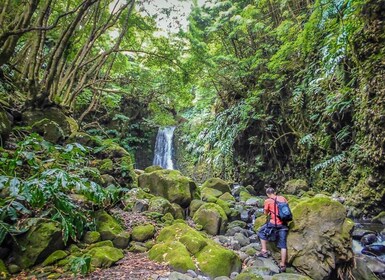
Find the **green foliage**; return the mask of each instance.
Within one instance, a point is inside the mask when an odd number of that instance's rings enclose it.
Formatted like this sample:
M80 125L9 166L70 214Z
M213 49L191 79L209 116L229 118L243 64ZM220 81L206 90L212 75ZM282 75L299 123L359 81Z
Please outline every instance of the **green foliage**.
M69 264L70 265L70 269L74 274L75 278L79 272L83 276L85 275L90 271L91 267L91 256L87 255L86 255L79 257L75 257L71 258L71 260Z
M50 144L34 133L19 143L17 149L11 153L4 150L0 159L0 169L3 175L0 176L0 190L7 195L1 200L0 219L1 223L0 234L0 241L4 240L6 233L13 234L23 232L23 228L19 229L14 225L21 219L25 219L31 216L41 216L48 217L61 223L64 242L69 239L76 240L82 235L85 229L93 224L89 211L80 206L76 201L76 197L72 197L71 194L82 195L86 201L98 206L106 207L115 203L119 199L122 189L115 186L110 186L104 189L94 182L82 176L87 160L85 156L89 153L88 149L77 143L69 144L64 147Z

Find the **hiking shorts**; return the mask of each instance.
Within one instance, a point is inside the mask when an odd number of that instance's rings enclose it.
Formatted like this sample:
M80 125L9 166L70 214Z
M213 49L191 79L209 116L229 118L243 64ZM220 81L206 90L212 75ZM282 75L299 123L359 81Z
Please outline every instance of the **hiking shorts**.
M258 237L263 240L273 241L275 242L277 247L281 249L287 249L287 241L288 227L284 225L277 225L276 229L274 234L274 224L268 223L262 226L258 231ZM276 236L271 236L273 234Z

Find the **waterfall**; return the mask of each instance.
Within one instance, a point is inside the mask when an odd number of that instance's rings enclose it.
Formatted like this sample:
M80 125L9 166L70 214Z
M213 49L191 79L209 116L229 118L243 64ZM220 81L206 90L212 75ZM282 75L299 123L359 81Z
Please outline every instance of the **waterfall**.
M159 128L156 140L154 155L153 165L158 165L166 169L174 169L174 166L172 158L173 150L173 135L175 128L176 127L167 127L163 128Z

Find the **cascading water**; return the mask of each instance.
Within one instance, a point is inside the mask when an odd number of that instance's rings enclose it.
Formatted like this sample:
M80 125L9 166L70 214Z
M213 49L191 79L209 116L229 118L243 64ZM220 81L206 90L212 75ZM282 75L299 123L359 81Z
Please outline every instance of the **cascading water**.
M163 128L159 128L156 140L154 155L153 165L158 165L166 169L174 169L174 164L172 159L173 151L173 135L175 128L176 127L167 127Z

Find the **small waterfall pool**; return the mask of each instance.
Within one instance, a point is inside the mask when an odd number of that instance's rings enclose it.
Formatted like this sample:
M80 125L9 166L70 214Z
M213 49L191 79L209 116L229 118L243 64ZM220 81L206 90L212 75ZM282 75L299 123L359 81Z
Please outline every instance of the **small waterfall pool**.
M153 165L158 165L166 169L174 169L173 152L174 152L173 143L173 139L175 127L172 126L170 127L159 128L157 136L155 145Z

